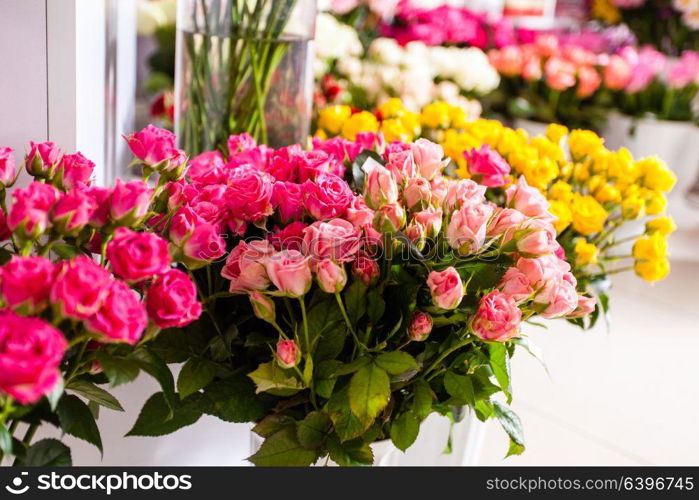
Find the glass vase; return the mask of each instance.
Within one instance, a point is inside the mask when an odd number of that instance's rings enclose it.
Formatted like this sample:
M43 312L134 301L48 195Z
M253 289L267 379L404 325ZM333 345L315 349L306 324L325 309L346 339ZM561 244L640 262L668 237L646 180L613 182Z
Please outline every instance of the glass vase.
M226 152L228 136L248 132L259 142L274 148L307 141L312 109L313 85L313 41L315 33L316 0L178 0L178 17L176 85L176 129L181 146L190 156L217 149Z

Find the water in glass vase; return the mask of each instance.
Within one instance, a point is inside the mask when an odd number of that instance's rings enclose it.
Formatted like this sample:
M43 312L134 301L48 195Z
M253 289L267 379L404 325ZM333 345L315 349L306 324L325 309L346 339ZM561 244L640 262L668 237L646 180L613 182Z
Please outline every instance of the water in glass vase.
M177 92L179 105L177 110L176 127L181 147L191 155L216 149L225 151L229 135L247 132L260 142L276 148L306 141L309 131L313 89L311 39L287 35L274 39L262 39L258 37L229 37L182 30L178 35L178 63Z

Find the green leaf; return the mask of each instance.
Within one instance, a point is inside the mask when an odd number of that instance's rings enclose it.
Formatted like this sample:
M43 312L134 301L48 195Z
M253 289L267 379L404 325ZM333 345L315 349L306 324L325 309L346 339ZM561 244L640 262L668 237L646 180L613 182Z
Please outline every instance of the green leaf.
M382 290L379 288L375 288L368 294L367 307L367 313L371 323L376 324L383 318L386 307L386 303L383 297Z
M416 360L409 354L401 351L394 351L380 354L376 359L376 364L391 375L399 375L411 370L416 370L418 367Z
M173 409L179 404L179 398L175 391L175 384L173 376L169 368L162 359L149 349L144 346L135 350L128 358L133 361L144 371L156 379L159 383L168 406Z
M344 322L343 318L334 296L328 296L327 298L317 303L310 308L307 316L310 338L310 342L313 347L323 338L325 333L335 330L339 330L343 334L345 329L343 325L340 329L336 327Z
M510 369L509 358L506 345L501 343L490 343L488 349L490 356L490 366L499 385L507 397L508 403L511 402Z
M522 424L518 416L507 406L493 399L491 402L492 403L495 415L500 422L503 428L515 443L523 447L524 445L524 438Z
M182 428L196 423L203 414L204 400L202 394L195 394L184 400L173 411L167 403L163 393L159 392L151 396L144 405L133 427L125 436L160 436L170 434Z
M474 409L477 417L480 421L484 422L491 418L494 412L492 404L488 401L484 400L480 400L474 405Z
M463 404L474 405L475 403L475 396L473 383L470 377L466 375L459 375L450 371L445 374L444 383L445 388L448 394L458 400Z
M267 416L254 426L252 430L261 437L268 437L287 426L295 426L296 422L289 416L281 414L272 414Z
M365 423L373 421L386 406L390 397L390 382L387 372L375 364L371 363L363 367L355 373L350 381L348 394L350 409L359 419Z
M507 455L505 457L520 455L525 451L525 447L524 446L517 443L511 439L510 440L509 447Z
M204 389L204 396L209 405L206 412L225 421L240 423L256 421L263 417L267 412L259 397L255 394L255 387L251 380L241 374L208 384Z
M51 392L46 396L50 407L52 411L55 411L62 396L63 396L65 387L64 386L64 381L62 377L61 377Z
M352 165L352 174L355 187L359 191L363 190L365 175L364 166L369 161L379 162L378 163L384 166L385 162L379 154L371 150L365 149L358 155L357 155Z
M367 288L361 280L355 280L350 286L345 289L344 294L344 301L348 316L353 325L357 325L364 314L366 310Z
M342 362L335 360L328 360L318 363L315 374L315 381L314 381L316 393L321 397L328 399L330 398L334 389L337 379L335 373L338 368L342 366Z
M414 413L410 412L405 412L395 419L391 426L390 432L390 436L393 443L397 448L403 451L407 450L415 441L419 433L420 421Z
M123 384L133 381L139 375L139 364L133 361L125 358L112 357L104 353L97 353L97 360L104 373L107 377L112 387L116 387Z
M431 413L434 396L433 392L428 383L423 380L417 380L414 386L414 395L412 408L413 412L417 415L420 420L424 419Z
M75 395L65 395L60 401L57 408L57 412L61 428L66 433L83 440L97 447L102 454L103 448L100 433L92 413L87 405Z
M371 358L367 356L362 357L358 358L351 362L339 367L333 372L336 377L347 375L354 373L364 366L371 362Z
M76 393L86 398L90 401L110 409L123 412L124 410L122 406L114 396L105 390L86 380L77 379L70 382L66 389Z
M258 466L310 466L316 459L316 455L315 451L305 449L299 442L296 435L295 429L291 427L287 427L265 439L260 449L255 454L248 458L249 461Z
M344 321L333 324L331 328L324 329L319 338L313 356L316 361L328 360L333 360L337 358L343 350L348 336L348 331Z
M306 416L303 420L298 423L297 432L298 442L305 448L312 449L316 449L321 446L327 435L328 430L331 425L331 421L327 414L317 411L313 411Z
M71 451L66 445L55 439L44 439L36 443L29 447L24 457L21 461L21 465L35 467L64 467L72 465Z
M9 262L14 254L5 248L0 247L0 266L2 266Z
M467 288L470 290L483 290L495 287L501 280L507 270L511 264L504 262L468 262L456 266L464 282L468 284Z
M353 440L348 442L341 443L334 439L327 440L327 447L330 457L334 462L343 467L354 466L364 466L373 464L374 459L373 452L369 444L364 442L360 439Z
M66 244L56 244L51 247L51 251L53 252L64 260L71 259L79 254L79 250L75 246Z
M194 357L188 360L184 365L181 370L177 380L177 387L181 398L185 398L203 388L213 380L217 372L217 368L216 364L203 358Z
M348 386L333 394L328 403L327 408L335 430L341 441L348 441L362 434L368 426L363 423L350 409L349 405Z
M9 431L4 424L0 426L0 451L7 455L12 455L13 445L12 436Z
M257 388L256 393L268 392L274 395L283 396L290 396L303 389L303 384L294 375L293 370L284 370L274 361L260 364L257 369L248 375L253 381Z

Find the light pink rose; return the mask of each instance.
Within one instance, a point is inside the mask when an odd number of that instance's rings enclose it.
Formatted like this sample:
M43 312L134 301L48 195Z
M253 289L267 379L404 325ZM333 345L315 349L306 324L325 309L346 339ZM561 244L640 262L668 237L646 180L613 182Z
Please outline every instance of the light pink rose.
M430 289L433 302L437 307L448 310L456 309L462 301L464 294L464 288L463 283L459 274L454 267L450 267L445 270L440 272L434 271L430 273L427 280L427 284Z
M159 276L147 290L146 299L146 308L151 321L160 328L173 328L186 326L199 318L202 312L202 307L197 298L197 291L196 286L188 275L181 271L175 269L171 269Z
M444 151L443 147L426 139L421 138L412 144L411 149L415 163L417 166L421 176L428 180L435 178L445 167L447 163L444 159Z
M442 206L447 196L448 192L451 182L445 177L440 175L434 178L430 183L431 188L432 192L432 203L437 206Z
M432 188L429 181L422 177L416 177L408 180L403 192L404 201L407 207L411 210L422 210L428 207L432 198Z
M297 251L291 250L285 250L274 254L267 258L265 262L265 266L269 277L273 284L284 294L289 297L296 298L303 296L309 291L312 280L312 276L309 262L309 258Z
M555 56L548 59L544 65L544 71L546 78L546 83L553 89L559 91L563 91L576 85L576 66L562 57Z
M245 167L239 167L232 172L229 178L226 194L226 203L233 217L240 220L250 222L257 222L272 214L273 210L271 200L273 189L273 185L269 175L254 169Z
M402 206L398 203L391 204L387 204L382 206L375 212L375 216L373 224L374 228L381 233L394 233L401 230L406 225L406 213Z
M13 184L16 174L15 158L13 154L14 150L12 148L4 147L0 147L0 190L7 186L9 186Z
M147 166L159 171L166 171L168 172L176 170L183 166L186 161L186 153L175 146L176 137L172 132L158 128L152 125L149 125L139 132L124 137L133 154Z
M51 217L54 227L60 234L70 236L77 236L83 228L85 228L92 219L94 213L98 208L96 201L85 191L78 188L60 196L60 198L54 205L51 212Z
M548 306L540 315L545 318L551 319L565 316L575 311L578 305L578 295L575 286L564 279L557 281L552 281L548 283L541 292L539 292L535 298L535 302L542 304L548 304Z
M347 209L345 218L353 224L356 228L361 229L368 225L372 225L375 213L375 212L366 205L362 196L357 196L348 207Z
M20 316L9 310L0 310L0 392L9 395L21 405L34 404L53 390L60 378L59 366L68 345L61 332L41 319Z
M83 320L97 313L108 293L113 280L111 274L104 268L85 256L79 256L72 260L61 262L58 273L50 292L50 300L62 317L66 317Z
M248 242L242 241L231 251L220 275L231 281L230 288L231 293L241 294L251 291L265 291L269 286L269 280L265 264L267 260L274 252L272 245L267 240L257 240Z
M276 210L280 220L286 223L292 221L298 221L303 217L305 209L303 202L303 185L290 182L275 182L273 188L273 192L271 202Z
M525 81L530 82L537 81L541 79L543 75L542 60L540 56L536 55L531 55L526 59L522 68L522 76Z
M423 250L426 244L426 231L425 227L421 224L412 220L406 227L404 232L407 238L415 245L418 250Z
M347 274L342 264L339 264L332 260L322 260L313 264L313 268L318 284L323 291L330 294L340 293L344 288L347 282Z
M44 310L48 303L49 293L57 272L56 266L48 259L41 257L27 257L13 256L11 260L0 269L0 295L6 304L11 308L26 314L37 314Z
M549 212L550 204L544 195L537 189L529 186L524 176L518 179L517 184L508 187L506 191L506 202L508 207L514 208L529 217L538 217L551 219Z
M109 203L109 211L111 219L120 224L128 226L134 225L145 217L148 211L153 191L147 184L141 181L131 181L125 184L121 179L117 179L110 196Z
M418 175L418 168L411 150L408 149L395 152L388 155L388 161L386 168L390 170L398 184L403 185L409 179Z
M531 258L554 253L559 246L556 238L557 234L554 228L549 224L540 220L532 219L524 223L519 230L515 233L515 237L517 250L522 256Z
M578 306L573 312L568 315L568 317L583 317L588 316L594 312L596 308L597 304L597 300L595 297L591 297L580 295L578 298Z
M614 54L610 56L607 64L604 70L604 83L610 90L620 90L625 88L631 80L632 76L632 67L623 57Z
M303 252L314 260L333 260L337 262L351 262L361 246L361 236L359 231L348 221L341 219L334 219L327 222L318 221L305 228L304 235Z
M510 267L503 277L498 287L502 292L512 297L517 302L525 300L533 294L533 290L527 276L515 267Z
M17 231L25 238L34 239L41 235L50 227L49 212L59 197L59 191L50 185L35 181L26 188L13 190L13 196L14 202L10 208L7 222L9 228L13 231Z
M429 207L427 209L413 214L413 221L414 221L422 225L425 229L427 238L436 238L442 229L443 219L443 213L441 208Z
M136 344L141 337L148 324L148 317L145 307L137 293L121 281L113 281L105 299L97 313L86 320L86 328L91 332L97 334L100 342L109 343L126 343L132 345Z
M484 340L500 342L504 342L518 335L522 316L514 298L497 290L494 290L482 298L475 316L472 323L472 328L475 334L480 338Z
M467 161L469 171L474 179L479 183L485 186L493 188L504 186L507 182L506 178L510 173L511 167L499 153L491 148L487 145L483 145L480 149L472 149L464 153L464 157Z
M536 289L541 288L549 282L561 279L564 274L570 270L570 264L551 254L532 259L524 258L518 259L516 266L527 278L532 286Z
M427 313L420 311L415 311L408 329L408 335L411 341L419 342L427 340L433 328L433 322L431 317Z
M190 207L185 206L178 210L174 216L170 225L169 237L174 246L179 249L180 253L176 258L182 258L190 268L197 268L212 262L220 258L225 254L226 246L225 241L222 237L218 226L210 223L201 217Z
M248 295L254 315L258 318L273 324L276 322L276 307L273 299L260 292L254 291L250 291Z
M453 214L450 222L447 228L447 240L452 248L465 255L478 252L484 246L486 239L486 232L488 223L493 215L494 209L491 205L479 203L477 204L466 204L458 211Z
M284 369L291 369L299 363L301 359L301 353L296 343L292 340L279 340L276 347L276 355L277 363Z
M594 67L588 66L582 66L578 68L578 81L579 79L578 87L576 91L577 96L582 99L588 98L594 94L600 86L602 81L602 78L599 73Z
M505 245L514 237L515 233L524 223L528 218L516 209L506 208L496 208L495 213L488 226L486 234L488 238L502 236L501 245Z
M378 162L373 161L364 166L365 176L364 200L369 207L375 210L386 204L396 203L398 200L399 192L397 183L390 170L386 168Z
M352 264L352 273L354 277L361 280L367 287L377 282L381 273L377 262L366 254L360 253Z
M448 187L447 195L444 201L444 208L448 214L468 204L477 204L485 202L485 195L487 187L479 184L470 179L464 179L451 182Z
M288 249L301 251L303 245L304 235L304 230L309 226L306 223L298 221L290 224L282 228L276 228L274 232L268 236L268 239L277 251Z
M65 155L61 160L59 167L59 171L62 176L62 186L67 190L80 186L88 186L91 182L91 177L95 168L95 164L80 153L80 152L70 155Z
M315 181L316 182L308 181L303 185L303 195L304 205L309 214L318 220L326 220L341 217L345 214L347 207L354 201L354 195L348 184L344 180L337 176L332 174L319 174Z
M168 270L171 264L171 257L168 250L168 244L166 240L156 234L135 232L125 228L120 228L115 233L113 240L107 244L107 257L115 274L126 281L132 283L138 283L156 276Z
M38 143L30 142L30 151L25 160L25 166L28 173L33 177L48 178L53 175L55 168L61 157L62 152L55 143L51 142Z

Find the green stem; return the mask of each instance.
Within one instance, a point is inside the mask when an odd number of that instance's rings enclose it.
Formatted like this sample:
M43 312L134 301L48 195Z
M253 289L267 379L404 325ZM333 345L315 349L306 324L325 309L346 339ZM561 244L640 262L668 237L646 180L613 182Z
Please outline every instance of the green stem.
M29 425L29 426L26 432L22 441L27 449L31 444L31 442L39 428L39 423L33 423ZM19 466L19 457L16 457L13 463L13 466Z
M433 370L445 359L451 354L459 349L468 345L474 341L471 339L465 339L448 349L437 358L424 372L424 376L426 376Z
M309 356L311 353L311 346L309 336L307 316L304 297L302 295L299 299L302 315L303 328L304 332L304 337L306 348L306 352Z

